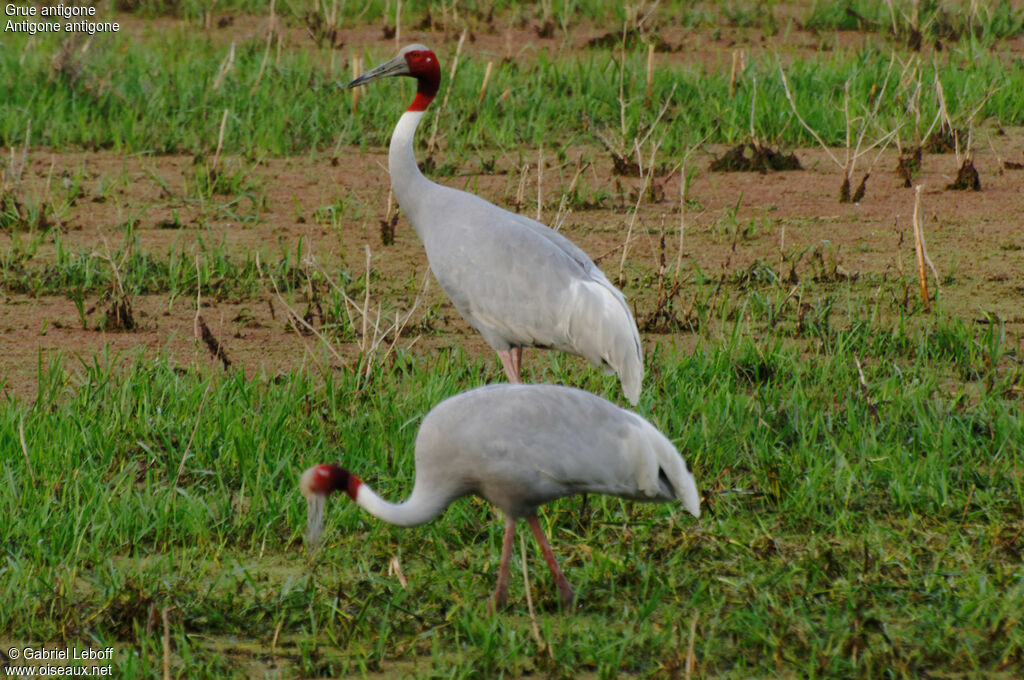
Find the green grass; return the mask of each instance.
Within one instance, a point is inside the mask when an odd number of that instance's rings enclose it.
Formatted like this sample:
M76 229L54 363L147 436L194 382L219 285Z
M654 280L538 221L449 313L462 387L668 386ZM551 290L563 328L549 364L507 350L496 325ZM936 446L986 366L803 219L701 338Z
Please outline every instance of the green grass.
M957 41L968 35L987 41L1003 39L1020 34L1024 28L1024 11L1003 0L995 2L974 4L931 1L919 2L916 12L912 3L892 2L893 12L887 3L862 0L835 0L831 2L815 2L802 22L805 27L817 30L855 30L888 34L907 41L915 29L921 34L919 38L943 41Z
M1020 403L1024 371L996 325L976 327L943 316L872 321L870 313L820 326L805 342L794 343L790 319L768 331L756 306L738 299L708 312L703 339L690 357L662 347L648 354L648 376L639 409L675 440L695 474L706 502L701 520L690 519L678 506L635 504L611 498L567 499L546 507L543 520L583 604L574 616L558 613L556 592L533 545L528 561L541 634L551 653L537 652L516 567L510 611L492 617L483 600L492 587L501 537L501 520L486 503L463 498L428 526L406 530L384 525L341 497L329 504L325 547L313 562L303 551L304 503L297 491L297 474L311 463L341 459L387 498L406 496L413 480L412 445L420 419L442 398L498 377L497 362L444 351L429 360L401 353L367 377L354 370L245 379L126 355L41 366L38 397L0 405L0 450L5 478L0 495L0 532L7 552L0 628L11 641L114 645L118 670L140 677L161 676L162 630L149 617L168 607L173 673L188 677L238 677L276 662L290 675L317 676L402 668L418 677L538 673L659 676L684 667L691 619L696 616L696 674L702 677L916 677L955 670L979 677L1012 677L1024 667L1024 630L1020 626L1024 513L1024 416ZM572 383L620 401L616 382L552 353L527 362L529 380ZM393 556L399 557L410 589L386 574ZM856 295L839 292L833 304L856 307ZM860 386L855 357L863 363L867 388ZM18 442L23 423L28 459Z
M902 37L915 24L926 38L957 39L967 32L990 39L1003 39L1020 34L1024 28L1024 13L1007 0L972 4L963 0L928 0L918 3L907 0L896 0L890 4L874 0L817 0L802 3L795 13L799 25L814 30L858 30L890 35L895 22L897 37ZM402 18L405 25L421 26L452 21L457 8L460 20L479 31L521 22L533 22L538 25L549 19L562 35L588 21L610 27L634 26L637 18L620 5L611 6L601 0L576 0L530 4L506 0L464 0L455 6L439 0L404 5ZM781 28L776 9L794 3L733 0L724 3L687 0L669 0L656 6L646 28L656 32L664 23L676 23L689 27L725 25L741 28L758 28L772 34ZM200 22L211 8L216 14L268 14L270 0L228 0L212 3L207 0L121 0L117 9L145 18L172 16ZM362 3L328 3L323 7L288 2L276 3L275 14L287 21L300 24L317 17L325 22L333 15L335 25L393 23L397 6L383 0L370 0Z
M224 110L229 110L222 150L255 159L267 154L284 155L356 145L384 146L398 114L411 96L411 82L387 82L368 87L356 113L347 94L335 85L349 78L339 57L333 73L328 50L288 50L259 77L265 45L256 38L236 45L234 65L216 90L213 86L229 50L190 28L171 29L173 41L106 36L84 53L72 52L63 71L52 68L60 43L53 37L39 37L29 46L20 34L7 37L13 48L0 52L0 144L19 147L31 118L32 144L60 148L113 149L130 153L214 153ZM497 63L483 106L476 106L488 57L467 51L461 59L448 107L438 126L442 150L456 159L495 150L513 151L525 145L559 149L596 140L580 118L585 111L597 128L621 138L625 150L654 123L654 114L644 98L646 53L641 45L627 53L622 78L616 51L595 50L577 58L540 53L531 63ZM674 96L654 139L664 137L663 154L677 155L700 139L731 143L747 139L752 121L758 136L786 145L814 144L813 138L793 120L773 55L753 55L731 94L728 63L709 71L691 64L657 68L652 89L656 103ZM842 105L844 86L849 81L854 116L870 105L890 61L890 48L871 41L859 51L835 50L805 57L785 68L802 115L828 144L843 145L846 134ZM927 93L936 75L942 83L954 122L992 93L979 115L1010 126L1024 122L1024 103L1014 94L1024 89L1024 66L973 38L965 38L919 68ZM904 121L911 89L892 86L879 106L878 126L887 131ZM939 103L926 94L920 103L922 120L931 120ZM195 187L206 194L219 188L199 172ZM365 58L370 65L390 56L390 48ZM230 187L245 179L242 172L219 182ZM626 105L623 120L619 97L622 80ZM447 62L451 46L435 45Z
M105 253L96 249L66 249L59 230L50 230L29 240L23 239L0 255L0 288L13 294L40 295L67 295L69 291L93 294L110 287L115 281L115 269L126 291L133 295L169 294L172 298L196 293L197 281L201 281L203 293L219 300L244 299L261 296L266 289L272 287L271 276L282 292L306 286L308 276L327 287L321 272L303 264L303 245L300 239L293 251L284 245L274 254L251 252L233 255L210 231L197 235L190 247L176 242L164 253L145 252L140 249L133 228L127 227L122 246ZM52 240L55 246L52 258L35 256L45 240ZM257 266L257 256L262 260L263 279ZM341 273L342 281L348 281L348 273Z

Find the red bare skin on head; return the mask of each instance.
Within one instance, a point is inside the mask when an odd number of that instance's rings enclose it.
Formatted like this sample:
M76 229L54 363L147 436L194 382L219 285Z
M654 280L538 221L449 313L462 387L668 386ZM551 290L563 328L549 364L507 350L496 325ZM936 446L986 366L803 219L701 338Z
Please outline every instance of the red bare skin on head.
M409 75L416 78L418 83L417 94L407 111L425 111L435 96L439 88L441 76L439 63L435 54L429 50L417 50L405 53L405 59L410 71Z
M323 464L315 467L310 489L314 492L326 496L335 491L345 491L354 501L362 482L358 477L346 470L336 465L330 464Z
M352 500L356 500L359 488L362 484L362 482L356 475L349 473L347 485L345 490Z

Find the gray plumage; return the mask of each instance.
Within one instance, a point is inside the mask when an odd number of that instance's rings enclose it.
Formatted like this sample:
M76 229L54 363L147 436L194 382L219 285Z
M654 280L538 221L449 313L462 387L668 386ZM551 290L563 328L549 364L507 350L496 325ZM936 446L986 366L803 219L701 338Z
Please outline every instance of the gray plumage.
M397 504L383 499L351 472L336 465L316 465L303 472L299 487L309 503L309 539L315 543L320 536L325 498L333 491L345 491L365 511L394 525L415 526L437 517L455 498L479 494L505 512L506 529L493 605L502 606L506 601L511 548L516 520L525 518L539 543L561 593L563 604L570 605L575 597L538 523L537 508L551 500L579 493L600 493L642 501L680 501L693 516L700 515L700 497L693 477L674 445L646 419L588 392L564 386L494 384L464 392L440 403L425 416L415 441L415 483L406 501Z
M564 386L494 384L465 392L441 402L424 418L415 443L416 481L408 503L445 507L455 498L470 494L480 495L514 518L526 517L551 500L579 493L600 493L642 501L682 501L688 511L699 517L699 497L694 480L674 445L646 419L588 392Z
M414 156L413 137L426 106L418 94L415 104L401 116L393 134L389 152L389 171L394 195L424 245L430 268L459 313L500 354L510 381L518 382L518 355L512 360L507 352L527 347L555 349L582 356L609 373L618 373L626 397L634 406L639 398L643 376L643 352L637 325L623 295L584 252L561 234L538 222L496 206L475 195L435 183L422 176ZM394 74L424 78L404 62L412 54L434 54L419 44L405 47L399 56L350 83L350 87Z

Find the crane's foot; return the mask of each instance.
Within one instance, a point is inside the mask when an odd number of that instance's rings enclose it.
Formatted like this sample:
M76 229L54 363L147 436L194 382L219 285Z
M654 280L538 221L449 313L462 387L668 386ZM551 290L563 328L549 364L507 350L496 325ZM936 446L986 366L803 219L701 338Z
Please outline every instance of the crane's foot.
M570 612L575 610L575 593L566 580L563 584L558 584L562 609Z
M555 583L558 588L563 608L571 612L574 608L575 595L573 590L558 564L548 541L540 525L537 517L534 513L526 519L540 547L554 579Z

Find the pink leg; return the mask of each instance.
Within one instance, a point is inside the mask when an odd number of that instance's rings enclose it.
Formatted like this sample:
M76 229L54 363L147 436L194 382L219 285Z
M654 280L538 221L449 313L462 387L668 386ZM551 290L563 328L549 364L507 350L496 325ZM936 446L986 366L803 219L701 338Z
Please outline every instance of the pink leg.
M528 523L540 547L558 588L563 607L567 609L571 608L574 600L574 593L564 574L560 568L544 533L539 524L538 517L534 514L527 518Z
M498 575L494 592L489 606L493 612L504 607L507 601L511 553L515 531L516 519L506 516L506 526Z
M517 384L521 383L520 376L520 371L522 351L522 347L516 347L509 350L498 351L499 357L506 375L510 383Z

